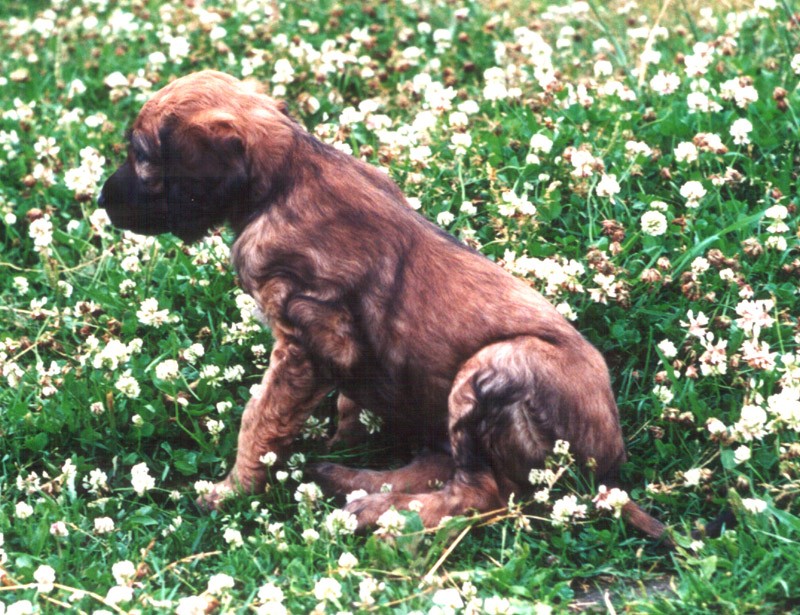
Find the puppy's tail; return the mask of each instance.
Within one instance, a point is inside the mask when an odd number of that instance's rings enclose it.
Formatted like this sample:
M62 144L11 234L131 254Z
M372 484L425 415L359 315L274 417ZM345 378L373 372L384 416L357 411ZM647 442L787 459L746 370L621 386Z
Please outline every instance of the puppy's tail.
M732 508L726 507L717 517L707 523L701 531L692 531L692 537L696 539L705 537L712 538L718 538L722 533L723 529L731 529L737 526L737 519Z
M665 525L645 511L637 504L630 499L622 508L622 517L628 524L654 539L672 548L677 545L667 532ZM692 539L709 538L718 538L724 529L731 529L737 525L737 520L732 508L724 508L719 515L710 521L702 528L691 533Z
M630 499L622 508L622 517L627 523L645 534L657 540L663 540L671 544L671 540L666 534L666 527L658 520L645 511L637 504Z
M665 525L647 512L632 500L630 500L622 506L621 513L622 518L631 526L657 541L661 541L669 545L673 545L673 541L667 533ZM608 489L615 488L621 488L617 479L617 474L616 470L606 473L598 483L605 485Z

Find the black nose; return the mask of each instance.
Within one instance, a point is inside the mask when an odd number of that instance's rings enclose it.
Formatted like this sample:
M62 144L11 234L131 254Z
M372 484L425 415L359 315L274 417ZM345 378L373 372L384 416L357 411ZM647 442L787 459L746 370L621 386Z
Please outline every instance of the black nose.
M99 208L105 208L105 202L104 193L102 190L97 200L97 204Z

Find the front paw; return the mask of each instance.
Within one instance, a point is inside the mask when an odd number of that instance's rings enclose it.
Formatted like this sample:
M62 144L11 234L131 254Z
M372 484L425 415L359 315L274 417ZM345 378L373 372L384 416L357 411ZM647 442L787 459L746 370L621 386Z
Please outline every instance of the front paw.
M195 501L197 506L204 512L209 512L221 509L223 502L235 495L235 491L227 479L213 485L209 490L201 494Z
M306 474L313 482L317 484L325 495L331 497L341 497L353 490L348 488L349 476L352 472L347 468L338 464L327 462L321 462L310 465L306 467Z
M351 501L344 508L345 511L354 515L357 520L357 533L364 533L375 528L377 524L378 519L395 504L392 494L379 494L371 494Z

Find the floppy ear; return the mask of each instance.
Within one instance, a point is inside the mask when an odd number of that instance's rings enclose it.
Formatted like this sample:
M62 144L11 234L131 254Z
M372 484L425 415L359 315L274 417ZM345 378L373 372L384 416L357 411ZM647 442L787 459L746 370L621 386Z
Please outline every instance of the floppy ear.
M167 203L172 219L172 231L182 238L191 237L198 238L210 228L236 216L236 212L248 199L248 166L246 161L244 141L237 131L234 116L217 112L203 112L188 119L168 118L163 124L159 134L164 171Z

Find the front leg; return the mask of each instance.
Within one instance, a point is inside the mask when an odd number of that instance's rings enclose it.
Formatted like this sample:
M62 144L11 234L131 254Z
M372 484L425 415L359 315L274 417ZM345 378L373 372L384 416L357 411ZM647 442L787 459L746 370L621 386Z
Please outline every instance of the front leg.
M237 492L254 493L262 491L266 483L266 468L261 458L266 452L275 452L280 460L287 456L293 442L311 412L333 388L332 383L322 376L305 349L296 341L279 336L271 354L270 364L262 382L262 388L247 404L241 421L235 465L227 477L215 485L212 491L197 500L203 508L216 509L224 498Z

